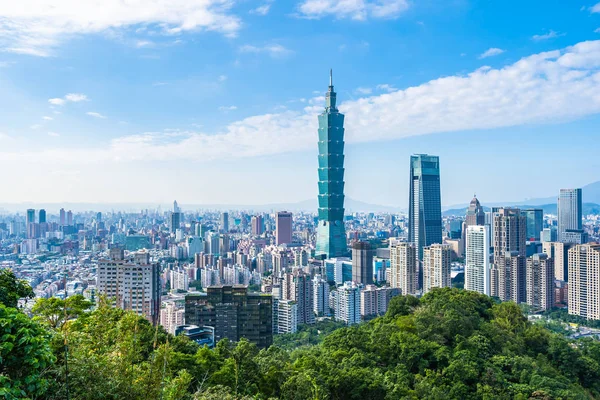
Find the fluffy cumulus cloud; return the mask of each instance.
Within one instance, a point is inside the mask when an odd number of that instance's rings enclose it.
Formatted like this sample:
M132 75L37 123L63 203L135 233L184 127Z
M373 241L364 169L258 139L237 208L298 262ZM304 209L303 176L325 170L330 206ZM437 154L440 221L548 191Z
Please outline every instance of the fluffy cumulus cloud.
M600 112L600 41L586 41L568 48L531 55L503 68L480 68L468 74L440 78L413 87L368 95L357 100L342 102L339 107L346 115L346 140L350 143L392 140L418 135L479 129L489 129L535 123L546 123L572 120ZM62 149L49 149L26 158L41 162L45 160L64 160L75 163L173 160L171 159L210 160L231 157L252 157L311 149L315 149L317 126L316 115L324 108L322 98L299 111L286 111L249 117L235 122L218 132L153 132L113 139L105 148L69 150L68 158ZM23 153L0 152L0 160L24 159Z
M88 97L84 94L78 93L70 93L61 98L52 98L47 101L52 105L60 106L64 106L67 102L76 102L89 101Z
M505 50L498 48L491 48L487 50L478 57L481 59L486 58L494 56L499 55L505 52Z
M0 1L0 46L4 51L41 56L51 55L54 48L64 39L74 35L105 32L124 28L154 24L165 34L174 34L182 32L203 30L220 32L229 36L234 36L240 28L240 19L231 13L232 0L152 0L138 1L109 0L95 1L69 0L20 0L16 1Z
M369 18L394 18L398 16L409 8L409 4L407 0L305 0L299 5L298 9L301 15L308 18L319 18L327 16L332 16L336 18L349 18L357 20L365 20Z

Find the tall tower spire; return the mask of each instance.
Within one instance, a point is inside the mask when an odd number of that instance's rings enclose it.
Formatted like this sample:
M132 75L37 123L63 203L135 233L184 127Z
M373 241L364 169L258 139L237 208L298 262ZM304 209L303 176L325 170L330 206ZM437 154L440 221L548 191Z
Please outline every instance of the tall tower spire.
M319 180L318 184L319 190L318 200L319 204L316 249L316 256L326 258L346 256L348 252L344 221L344 115L338 112L336 105L336 94L333 88L332 72L330 68L330 82L326 97L326 108L318 117L319 126L318 133L319 165L318 174Z

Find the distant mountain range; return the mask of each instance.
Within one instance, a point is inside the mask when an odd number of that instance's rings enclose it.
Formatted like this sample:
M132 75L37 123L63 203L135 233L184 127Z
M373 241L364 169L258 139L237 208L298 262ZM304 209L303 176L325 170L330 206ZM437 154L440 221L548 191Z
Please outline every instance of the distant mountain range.
M13 212L17 211L24 213L26 208L43 208L52 213L57 213L60 208L70 209L76 212L118 210L128 212L138 212L142 209L149 209L154 210L160 207L164 210L172 209L172 204L140 203L43 203L26 202L28 203L0 203L0 213L8 211ZM268 212L280 210L299 211L315 211L318 206L316 198L292 203L278 203L259 205L227 204L180 204L183 209L188 211L197 210L231 210L235 209L259 212ZM498 202L484 203L484 207L505 206L518 206L522 208L543 208L545 213L555 214L558 191L556 196L551 197L527 199L515 202ZM364 202L350 198L346 198L345 204L347 212L388 212L393 213L406 212L406 208L380 205ZM600 180L583 187L584 214L600 214ZM464 215L469 204L465 203L442 207L444 215Z

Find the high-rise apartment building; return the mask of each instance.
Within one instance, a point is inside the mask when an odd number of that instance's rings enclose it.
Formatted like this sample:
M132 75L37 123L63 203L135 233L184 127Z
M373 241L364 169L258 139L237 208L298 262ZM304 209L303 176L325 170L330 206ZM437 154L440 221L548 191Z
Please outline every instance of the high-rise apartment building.
M600 319L600 244L584 244L582 245L576 245L568 251L569 265L568 278L568 308L569 314L576 315L589 319Z
M493 214L493 235L494 263L505 256L507 252L511 252L515 251L520 255L526 257L526 217L522 214L520 209L516 208L502 208Z
M342 257L347 255L347 246L344 219L344 115L339 112L336 106L336 95L332 81L332 76L330 71L330 82L326 98L326 108L318 117L319 126L318 131L319 143L318 170L319 180L318 185L319 191L318 200L319 204L316 246L316 256L324 258Z
M542 242L542 249L543 253L547 254L549 258L553 259L554 269L554 276L556 280L564 281L568 281L568 263L569 259L568 254L569 249L574 246L573 244L558 242Z
M297 332L298 320L298 303L292 300L286 300L274 299L274 312L278 313L273 317L276 317L276 323L274 328L278 334L293 333Z
M246 286L240 285L232 286L212 286L206 288L206 294L190 294L185 296L185 318L186 324L214 327L215 341L225 338L235 342L244 337L261 348L268 348L273 343L273 300L271 295L255 293L249 293Z
M483 294L490 295L490 238L488 225L469 225L466 230L465 273L465 289L478 292Z
M229 231L229 216L228 212L222 212L221 215L220 228L223 233L228 233Z
M365 288L360 291L361 305L361 315L363 318L367 317L371 317L379 315L383 315L387 312L388 304L392 297L399 294L399 289L387 287L378 287L374 285L366 285Z
M543 209L528 209L523 211L526 218L526 241L539 241L541 237L541 233L543 229Z
M174 334L177 327L185 324L185 320L184 317L185 313L184 308L176 303L171 301L166 303L164 307L160 311L160 325L169 333Z
M446 244L431 244L433 245L423 247L423 271L424 275L423 284L423 292L424 294L428 292L433 288L438 287L451 287L451 268L450 266L451 250L450 246Z
M554 294L555 290L554 279L554 262L547 254L539 253L532 256L527 259L526 285L526 292L527 304L537 311L544 311L554 307Z
M357 241L352 246L352 281L362 284L373 284L373 250L370 243L366 241Z
M292 233L293 221L292 212L282 211L276 213L276 232L275 236L276 238L276 245L287 244L292 243Z
M491 270L491 295L498 298L503 301L513 301L517 303L522 303L526 301L526 261L525 256L521 255L518 251L506 251L504 255L495 257L495 261Z
M400 289L402 295L414 295L417 291L417 252L415 243L399 242L392 242L390 245L390 272L391 276L389 280L391 287Z
M256 215L251 218L251 226L252 234L255 235L262 235L264 231L264 225L263 216L261 215Z
M412 155L410 160L409 217L408 228L409 230L408 241L416 244L418 259L422 261L423 251L423 247L436 243L442 243L441 191L440 190L440 176L439 157L424 154Z
M474 195L474 197L471 201L469 206L467 210L465 221L466 226L483 225L485 224L485 213L478 199Z
M289 273L285 274L283 282L283 300L294 300L297 304L298 315L297 322L299 324L315 324L313 283L309 275L296 268L293 273Z
M125 256L124 250L120 248L111 248L109 254L109 258L99 260L97 270L97 292L113 300L116 307L126 310L131 310L144 317L154 324L158 323L160 310L160 297L161 291L159 265L151 262L149 253L142 251Z
M64 208L61 208L59 214L60 227L61 226L65 226L66 222L66 213Z
M576 189L561 189L559 194L557 206L558 212L558 241L565 242L565 232L568 230L582 230L582 190L578 188Z
M330 316L329 302L330 290L328 281L318 274L314 276L312 281L313 285L313 310L315 315L320 316Z
M353 282L346 282L334 292L334 302L335 320L342 321L349 325L360 323L361 319L360 310L361 310L360 295L361 290L359 285L358 285Z

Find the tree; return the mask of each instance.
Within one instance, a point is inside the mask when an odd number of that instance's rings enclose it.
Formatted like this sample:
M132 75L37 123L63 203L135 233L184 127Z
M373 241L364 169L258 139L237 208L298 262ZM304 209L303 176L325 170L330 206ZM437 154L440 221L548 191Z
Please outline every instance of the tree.
M19 299L24 298L33 298L34 293L30 285L25 280L17 279L14 273L11 269L0 269L0 304L3 304L7 307L17 308Z
M55 361L49 343L49 334L37 323L31 320L25 315L14 308L9 308L0 304L0 399L14 399L31 398L42 395L47 390L48 382L43 376L43 371Z
M92 302L86 299L82 295L78 294L64 299L53 297L48 299L42 298L38 298L32 309L35 319L55 329L61 328L64 322L82 315L91 308Z

